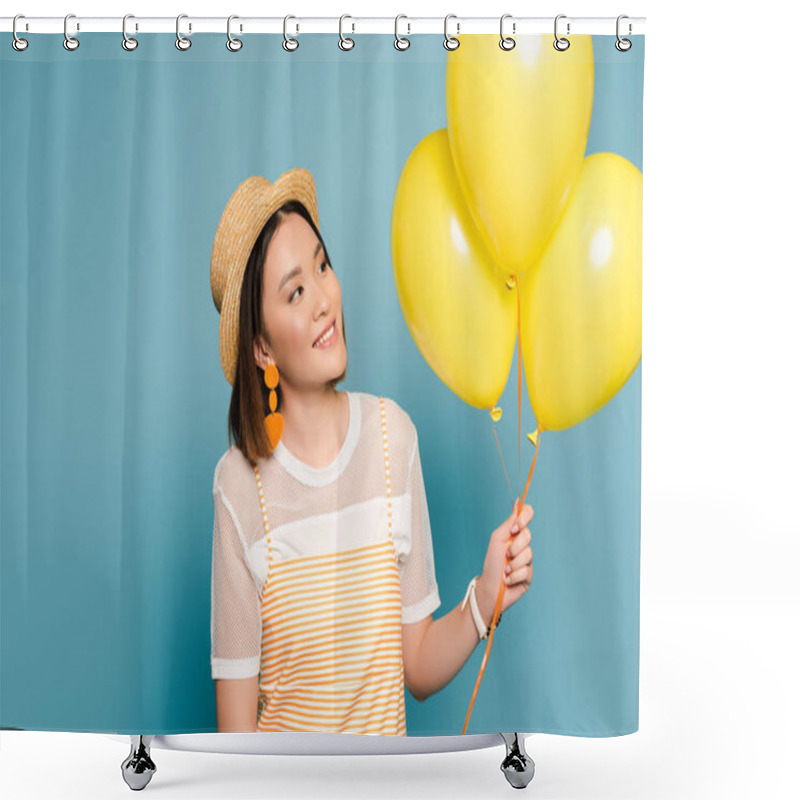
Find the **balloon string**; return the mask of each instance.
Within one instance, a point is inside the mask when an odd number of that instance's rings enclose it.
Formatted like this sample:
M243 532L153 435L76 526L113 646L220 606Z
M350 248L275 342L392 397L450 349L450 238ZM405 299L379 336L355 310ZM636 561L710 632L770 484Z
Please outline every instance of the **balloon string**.
M515 284L517 307L517 363L518 367L517 374L518 424L518 498L520 493L519 484L521 477L521 359L521 347L520 300L519 283L517 280Z
M472 695L462 733L466 734L469 721L477 694L491 650L497 623L504 597L506 585L505 580L501 582L493 613L487 644ZM519 292L517 283L517 343L518 365L518 389L517 393L518 405L518 451L520 462L520 475L521 473L521 349ZM537 427L537 433L534 454L524 490L514 503L515 516L524 504L524 500L530 485L535 467L541 441L542 428ZM504 567L510 563L509 555L506 555ZM496 429L494 435L497 439ZM500 454L502 459L502 450Z
M506 585L503 579L498 593L492 618L491 627L479 672L472 695L462 734L466 734L469 721L477 694L491 650L498 617L500 616ZM533 474L541 441L541 429L537 429L538 434L536 447L522 498L515 501L515 511L523 505ZM506 555L505 564L509 564L509 559Z
M493 431L497 445L498 450L509 490L513 501L513 491L511 487L510 480L506 468L504 461L501 447L499 441L495 424L492 422Z

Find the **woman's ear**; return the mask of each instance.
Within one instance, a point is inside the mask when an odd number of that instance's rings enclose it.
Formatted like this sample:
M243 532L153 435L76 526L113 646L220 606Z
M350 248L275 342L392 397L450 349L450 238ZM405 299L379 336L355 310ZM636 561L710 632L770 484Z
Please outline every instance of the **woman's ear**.
M264 343L261 335L257 335L254 339L254 353L255 361L262 370L265 370L269 362L269 353Z

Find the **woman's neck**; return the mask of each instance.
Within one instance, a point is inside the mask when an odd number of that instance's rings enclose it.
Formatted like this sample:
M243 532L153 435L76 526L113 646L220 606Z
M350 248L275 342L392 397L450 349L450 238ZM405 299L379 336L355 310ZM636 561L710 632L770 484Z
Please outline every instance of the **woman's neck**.
M346 392L336 390L327 386L319 392L283 393L281 413L284 417L284 429L281 440L291 453L309 466L316 468L325 467L332 463L341 449L349 427L349 405Z

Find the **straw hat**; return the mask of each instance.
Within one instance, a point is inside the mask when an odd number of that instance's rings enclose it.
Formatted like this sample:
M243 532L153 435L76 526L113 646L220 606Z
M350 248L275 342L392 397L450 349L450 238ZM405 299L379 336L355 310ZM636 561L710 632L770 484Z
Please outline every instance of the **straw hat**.
M221 363L226 378L232 386L235 378L237 358L240 298L244 272L255 241L270 216L287 201L293 199L302 203L309 212L318 229L319 222L314 179L310 172L302 168L293 168L284 173L273 183L260 176L252 176L243 181L232 194L220 218L212 248L210 278L213 301L220 314L219 340Z

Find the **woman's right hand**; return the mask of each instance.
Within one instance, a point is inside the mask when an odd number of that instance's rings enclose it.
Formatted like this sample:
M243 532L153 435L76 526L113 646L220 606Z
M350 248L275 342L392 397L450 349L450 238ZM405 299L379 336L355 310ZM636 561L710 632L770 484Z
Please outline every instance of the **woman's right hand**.
M483 619L488 628L493 618L496 601L502 582L507 581L500 612L501 613L520 599L527 591L532 581L533 573L532 562L531 535L527 525L533 517L533 508L529 505L524 505L517 516L518 497L511 515L492 532L484 562L483 571L476 583L476 600ZM506 572L507 564L511 568ZM519 530L514 531L515 524Z

